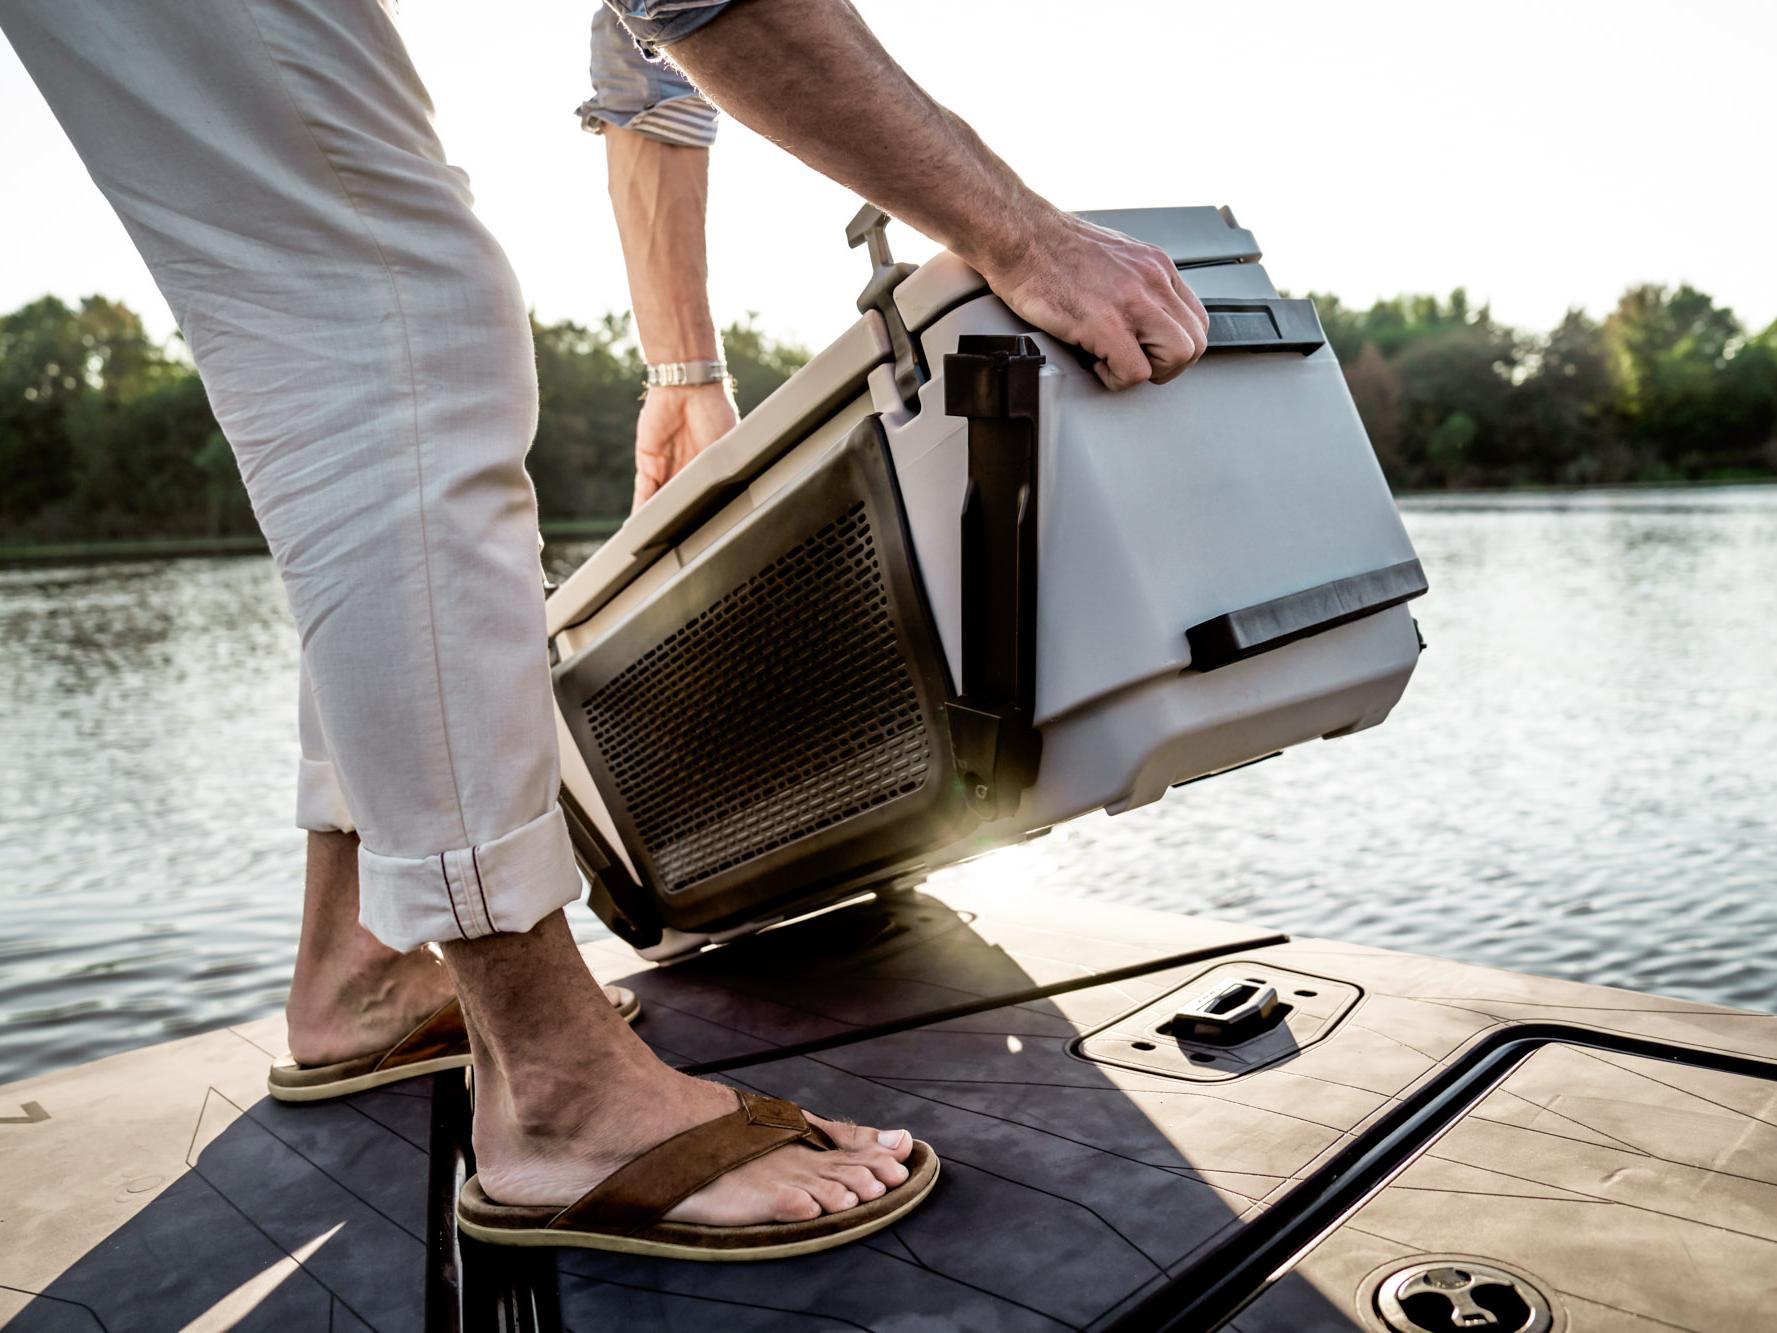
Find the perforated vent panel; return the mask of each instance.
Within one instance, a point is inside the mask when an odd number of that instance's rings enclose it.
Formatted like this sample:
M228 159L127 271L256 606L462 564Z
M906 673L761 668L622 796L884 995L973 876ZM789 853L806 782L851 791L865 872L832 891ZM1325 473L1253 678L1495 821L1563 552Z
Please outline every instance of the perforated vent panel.
M581 704L589 730L665 889L674 892L922 788L932 760L914 681L899 645L872 527L861 500L640 655Z

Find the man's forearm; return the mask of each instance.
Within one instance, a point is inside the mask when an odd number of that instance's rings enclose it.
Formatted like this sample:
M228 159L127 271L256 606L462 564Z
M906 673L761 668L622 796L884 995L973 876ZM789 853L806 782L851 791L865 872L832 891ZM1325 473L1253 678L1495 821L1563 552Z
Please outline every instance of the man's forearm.
M852 8L841 0L743 0L670 47L673 59L713 102L822 172L940 242L977 269L1012 311L1040 329L1089 352L1099 377L1109 388L1170 379L1194 362L1207 344L1207 314L1165 251L1064 214L1025 185L962 120L936 103L889 57Z
M638 337L648 362L715 359L721 354L708 300L705 234L709 149L666 143L637 132L611 127L606 132L609 192L620 234Z
M947 246L985 273L1009 267L1029 242L1033 223L1054 212L962 121L933 100L890 58L849 5L832 0L746 0L671 48L672 58L718 106L822 172Z

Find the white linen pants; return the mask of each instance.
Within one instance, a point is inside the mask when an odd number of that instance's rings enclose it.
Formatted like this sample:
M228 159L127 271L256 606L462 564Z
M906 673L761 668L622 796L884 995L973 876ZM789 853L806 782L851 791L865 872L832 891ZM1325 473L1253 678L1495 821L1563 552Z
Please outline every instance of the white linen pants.
M535 366L526 307L504 254L474 216L465 176L447 164L430 122L430 101L389 18L374 0L0 0L0 25L146 260L189 345L276 562L302 639L304 752L299 823L359 831L362 922L392 948L524 930L578 895L579 882L558 801L558 758L546 655L535 497L523 463L537 420Z

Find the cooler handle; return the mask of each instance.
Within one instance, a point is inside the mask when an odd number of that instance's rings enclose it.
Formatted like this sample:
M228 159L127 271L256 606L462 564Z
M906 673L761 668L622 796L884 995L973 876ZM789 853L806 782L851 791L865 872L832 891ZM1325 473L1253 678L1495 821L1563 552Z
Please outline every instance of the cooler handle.
M1191 652L1190 668L1205 673L1404 603L1425 593L1428 586L1420 561L1412 559L1219 615L1190 627L1185 633Z
M1296 298L1229 299L1212 298L1202 301L1209 318L1209 339L1206 356L1240 351L1258 353L1295 352L1305 356L1319 350L1327 341L1312 300Z

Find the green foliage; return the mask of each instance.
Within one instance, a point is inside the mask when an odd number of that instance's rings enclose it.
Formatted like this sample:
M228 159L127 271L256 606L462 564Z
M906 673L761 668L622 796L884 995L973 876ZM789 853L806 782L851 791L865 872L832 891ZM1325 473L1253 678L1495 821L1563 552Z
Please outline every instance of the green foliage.
M199 378L186 359L148 340L136 315L122 306L93 296L76 310L47 296L0 320L0 541L51 541L248 536L257 530L232 452L215 423ZM633 487L633 434L643 367L625 315L609 315L594 325L533 323L539 377L539 426L528 460L544 520L620 517L628 511ZM751 317L723 331L742 411L750 410L807 359L803 349L771 339Z
M1624 434L1654 451L1684 476L1751 466L1771 440L1777 387L1777 366L1769 341L1747 339L1735 315L1687 285L1674 291L1646 285L1627 292L1603 326L1614 372L1621 389L1620 406Z
M1474 307L1460 288L1447 298L1405 295L1356 311L1327 296L1314 299L1390 483L1412 489L1690 480L1772 475L1777 469L1777 326L1749 338L1731 312L1689 286L1631 288L1602 325L1574 309L1548 334L1529 334L1498 324L1487 307Z
M47 296L0 319L0 473L7 481L0 493L0 510L9 530L54 537L135 536L177 528L194 495L203 494L195 453L216 429L200 384L190 369L148 338L136 314L101 297L89 297L75 310Z
M1550 333L1529 334L1503 326L1459 289L1446 297L1408 294L1356 310L1325 294L1314 299L1385 472L1397 487L1424 488L1735 478L1777 474L1777 323L1752 335L1729 310L1689 286L1630 288L1602 324L1573 309ZM197 375L180 351L150 341L133 311L96 295L73 307L47 296L0 318L0 541L239 537L253 533L255 524L231 453L217 427ZM544 520L620 517L628 510L641 363L626 314L588 325L534 323L540 391L539 427L529 461ZM722 334L741 409L748 412L808 358L804 349L774 340L750 316Z
M744 321L731 324L722 333L725 357L736 384L736 401L743 415L749 412L808 359L808 352L799 346L777 342L756 328L757 313L752 311Z
M569 320L552 326L533 322L539 377L539 427L527 464L537 489L541 516L546 519L611 516L627 512L633 491L633 433L642 373L641 357L631 341L628 316L608 315L590 330Z

